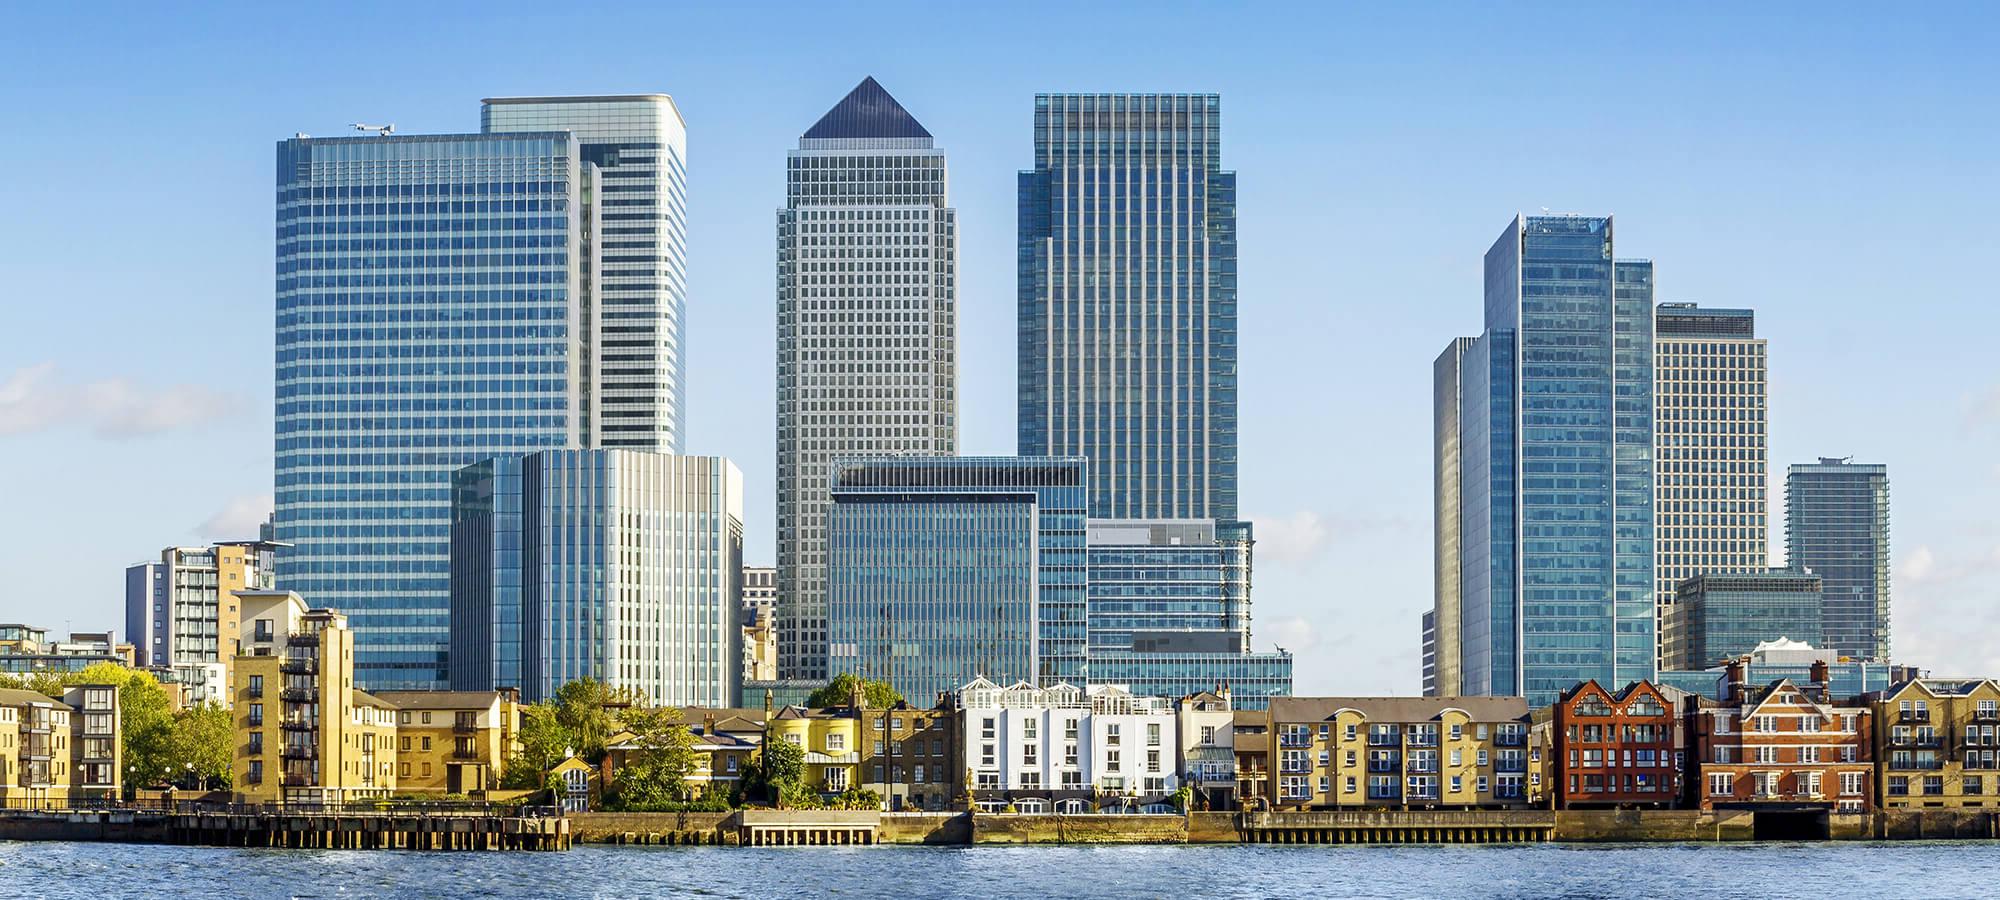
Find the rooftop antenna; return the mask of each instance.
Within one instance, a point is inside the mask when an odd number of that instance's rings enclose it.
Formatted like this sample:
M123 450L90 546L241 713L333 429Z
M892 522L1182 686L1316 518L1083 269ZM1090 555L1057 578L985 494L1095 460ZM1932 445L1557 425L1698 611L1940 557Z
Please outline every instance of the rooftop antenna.
M395 127L393 123L385 125L374 125L363 123L354 123L351 127L358 131L365 132L371 132L379 136L385 137L393 134Z

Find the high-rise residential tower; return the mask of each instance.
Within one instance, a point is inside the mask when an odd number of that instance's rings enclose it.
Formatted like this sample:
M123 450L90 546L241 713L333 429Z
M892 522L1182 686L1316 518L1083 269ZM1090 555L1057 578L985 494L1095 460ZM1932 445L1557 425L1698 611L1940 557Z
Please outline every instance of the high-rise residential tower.
M1461 409L1460 384L1465 354L1477 338L1456 337L1433 363L1434 564L1434 605L1426 614L1424 632L1428 637L1425 696L1456 696L1460 694L1460 597Z
M1237 515L1237 318L1236 175L1221 168L1220 97L1214 94L1041 94L1034 101L1034 167L1018 176L1018 453L1085 457L1090 461L1089 510L1093 518L1234 519Z
M1690 303L1661 303L1655 310L1656 598L1663 615L1683 581L1701 574L1759 572L1767 565L1767 389L1765 341L1756 337L1752 310L1702 308Z
M1461 487L1460 516L1461 693L1524 696L1539 706L1586 678L1618 685L1653 676L1656 661L1653 574L1652 264L1615 259L1610 217L1517 216L1485 256L1485 332L1465 351L1460 388Z
M687 285L687 154L685 125L673 100L665 94L498 98L482 101L483 133L568 132L576 137L581 162L595 168L591 258L598 276L578 317L599 335L583 362L580 385L596 395L583 429L586 446L679 453L683 447L686 394L684 329Z
M867 78L806 131L787 159L787 204L777 215L778 346L777 351L777 526L780 675L793 680L827 678L827 535L830 475L835 458L907 454L948 456L956 451L956 213L947 204L946 159L929 132L872 78Z
M1793 464L1788 472L1786 532L1787 564L1815 571L1823 581L1823 648L1857 659L1889 660L1890 646L1890 564L1889 482L1885 465L1852 463L1846 459L1821 457L1815 464Z

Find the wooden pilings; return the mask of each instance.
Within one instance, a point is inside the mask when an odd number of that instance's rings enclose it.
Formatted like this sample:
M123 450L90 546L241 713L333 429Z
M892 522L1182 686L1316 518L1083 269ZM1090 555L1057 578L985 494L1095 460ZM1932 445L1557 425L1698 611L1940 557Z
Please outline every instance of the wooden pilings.
M569 824L564 818L487 816L437 816L385 813L331 813L178 813L167 818L167 838L170 843L224 846L324 849L489 850L569 850L571 843Z

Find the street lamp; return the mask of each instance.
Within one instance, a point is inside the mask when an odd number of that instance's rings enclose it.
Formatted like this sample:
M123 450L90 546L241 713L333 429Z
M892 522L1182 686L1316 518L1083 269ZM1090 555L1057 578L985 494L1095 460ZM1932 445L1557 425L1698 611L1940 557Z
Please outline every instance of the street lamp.
M195 790L195 765L190 761L185 764L187 772L187 779L186 783L189 790Z

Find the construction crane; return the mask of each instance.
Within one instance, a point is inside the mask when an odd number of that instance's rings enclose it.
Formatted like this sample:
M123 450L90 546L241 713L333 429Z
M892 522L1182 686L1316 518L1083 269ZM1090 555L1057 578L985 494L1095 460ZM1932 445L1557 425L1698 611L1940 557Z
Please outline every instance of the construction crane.
M352 127L358 131L367 132L371 132L379 136L388 136L394 133L395 124L379 125L373 125L362 123L353 123Z

